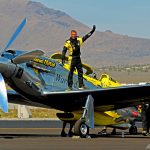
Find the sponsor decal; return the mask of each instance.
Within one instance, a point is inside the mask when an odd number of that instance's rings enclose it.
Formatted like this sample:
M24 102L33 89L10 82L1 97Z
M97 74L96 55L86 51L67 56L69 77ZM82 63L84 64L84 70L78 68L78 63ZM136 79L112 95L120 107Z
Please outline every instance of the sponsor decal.
M55 81L59 83L64 85L68 85L68 80L65 78L60 74L56 74L55 79ZM78 81L75 82L74 80L73 87L74 88L78 88Z
M33 62L39 63L45 65L45 66L49 66L53 68L57 67L56 66L56 63L51 61L47 59L44 59L37 58L33 59Z

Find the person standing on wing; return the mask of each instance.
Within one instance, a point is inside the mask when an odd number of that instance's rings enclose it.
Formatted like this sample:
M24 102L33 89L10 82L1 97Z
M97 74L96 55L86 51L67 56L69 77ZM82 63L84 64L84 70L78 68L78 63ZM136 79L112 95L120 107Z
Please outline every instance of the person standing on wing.
M80 56L81 55L80 48L82 46L83 42L85 42L94 32L96 28L96 27L94 24L93 27L91 31L89 33L82 37L78 37L77 35L77 31L76 30L72 30L71 33L71 37L65 42L62 52L62 64L66 63L65 62L65 55L68 49L69 53L69 58L71 58L70 69L70 71L68 77L68 90L72 90L73 80L73 73L75 69L76 68L78 72L79 89L84 89L85 87L83 81L83 73L82 64Z

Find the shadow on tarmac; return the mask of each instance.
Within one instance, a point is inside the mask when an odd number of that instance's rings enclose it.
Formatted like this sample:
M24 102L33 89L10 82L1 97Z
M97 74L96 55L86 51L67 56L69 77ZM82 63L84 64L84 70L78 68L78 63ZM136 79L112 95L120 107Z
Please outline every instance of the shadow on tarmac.
M55 133L55 135L51 134L0 134L0 138L10 139L19 138L38 138L45 137L43 138L47 137L49 138L56 137L62 137L60 135L56 135Z
M61 137L60 135L52 134L0 134L0 138L9 139L24 138L44 138L42 137L47 138L59 138L57 137L62 138L72 138L70 137ZM113 135L109 134L105 135L91 134L87 137L89 138L150 138L150 136L144 136L140 133L136 135L132 135L124 133L124 135L120 134Z

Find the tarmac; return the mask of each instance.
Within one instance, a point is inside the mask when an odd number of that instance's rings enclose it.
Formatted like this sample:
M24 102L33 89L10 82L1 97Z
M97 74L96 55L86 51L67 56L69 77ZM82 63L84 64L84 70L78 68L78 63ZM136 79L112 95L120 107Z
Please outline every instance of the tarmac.
M90 137L86 138L79 138L78 136L68 137L62 137L60 136L61 128L61 122L57 120L33 120L28 119L30 120L0 120L0 150L27 150L25 149L32 150L58 150L78 150L82 149L91 150L132 150L136 149L137 150L150 150L150 137L146 137L141 135L141 128L138 128L138 135L129 135L128 130L125 130L123 133L121 130L117 130L117 135L110 135L111 129L108 129L108 135L104 136L97 135L98 131L102 130L99 128L91 129L90 133ZM67 128L66 131L68 130Z

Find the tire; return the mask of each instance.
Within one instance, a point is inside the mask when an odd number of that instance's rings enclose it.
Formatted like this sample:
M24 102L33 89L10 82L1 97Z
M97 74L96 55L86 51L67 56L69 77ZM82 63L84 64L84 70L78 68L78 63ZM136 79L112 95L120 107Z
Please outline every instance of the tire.
M137 135L137 127L135 126L131 126L129 129L129 133L132 135Z
M74 131L75 135L77 135L83 138L86 138L88 136L89 132L89 128L85 123L85 121L84 121L80 119L80 120L77 121L74 126Z

